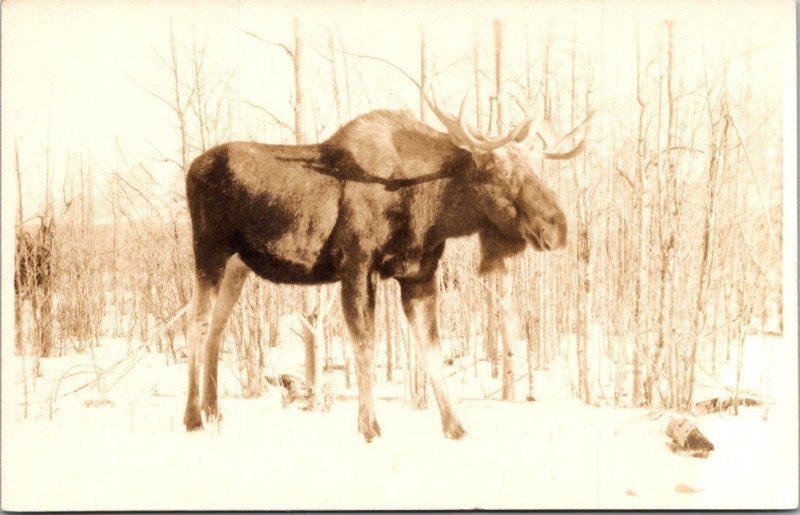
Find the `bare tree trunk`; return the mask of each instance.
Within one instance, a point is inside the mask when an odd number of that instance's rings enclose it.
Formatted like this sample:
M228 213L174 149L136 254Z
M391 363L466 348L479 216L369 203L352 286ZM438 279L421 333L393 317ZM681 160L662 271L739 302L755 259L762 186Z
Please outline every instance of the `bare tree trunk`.
M504 96L503 57L503 46L504 28L501 19L495 19L493 23L495 40L495 81L496 89L495 93L496 103L496 122L497 132L501 134L505 129L505 119L504 115L505 101Z
M388 382L391 382L393 378L393 351L395 336L394 324L392 315L394 306L391 300L393 296L388 283L384 283L383 287L384 301L385 329L386 349L386 377Z
M308 388L308 409L322 409L323 361L322 353L325 347L325 324L337 294L338 284L331 288L323 286L308 290L316 293L314 300L306 304L308 310L304 314L303 323L304 329L302 334L305 347L305 359L306 381Z
M577 192L577 206L578 257L581 282L578 293L580 311L579 318L579 325L576 336L577 343L578 387L579 394L586 403L590 403L590 396L588 376L588 340L591 336L592 310L593 293L592 288L592 270L591 251L589 235L588 190L588 172L586 160L582 159L583 168L579 173L577 165L573 163L573 176ZM571 122L574 126L577 101L576 41L573 35L572 56ZM586 107L588 112L590 90L587 82L586 97Z
M537 314L535 317L536 322L537 344L537 366L541 367L552 359L553 355L552 344L548 343L551 340L558 341L558 335L549 332L552 327L547 325L547 313L544 302L546 287L544 270L545 266L544 255L538 255L539 269L537 273L537 297L538 301L536 305ZM554 299L557 296L553 295Z
M423 409L427 408L427 377L425 364L421 358L416 352L416 345L409 345L409 357L413 356L413 367L409 367L412 371L411 378L412 402L415 408L419 409ZM421 26L420 33L420 84L422 88L420 92L420 118L424 123L426 114L423 93L428 87L427 60L427 54L425 28Z
M666 255L668 259L666 263L668 271L667 292L667 328L669 336L667 343L670 350L669 372L670 392L670 407L675 407L677 403L677 390L678 386L677 367L677 357L678 352L674 329L674 284L676 272L675 260L676 234L680 234L676 230L678 213L677 204L676 163L670 151L667 155L668 172L667 183L667 217L669 225L669 237ZM667 73L668 117L667 149L672 148L675 139L676 123L676 117L675 98L673 90L674 60L673 35L673 28L672 21L666 21L668 58Z
M659 383L661 375L663 354L668 337L665 326L667 313L666 306L668 267L665 265L668 261L666 246L669 242L665 239L664 214L665 192L666 188L663 180L661 150L661 138L663 114L663 93L664 85L663 58L659 55L659 68L658 91L656 137L654 163L656 183L655 188L656 198L655 202L657 218L653 224L657 233L654 237L659 251L658 289L657 328L658 333L645 386L645 396L648 404L653 405L654 393L658 393L663 405L667 405L668 401L661 392Z
M477 22L474 22L473 27L473 69L476 105L476 126L479 131L483 132L483 120L482 97L482 93L480 71L480 46L479 31Z
M189 140L188 127L186 119L186 108L191 100L191 96L187 99L182 98L181 91L182 86L179 67L178 49L177 49L173 26L171 23L170 28L171 60L170 63L170 71L172 75L174 94L174 111L178 120L181 143L181 163L182 171L184 175L188 172L189 166Z
M648 195L649 187L649 182L645 168L646 140L644 124L644 118L646 107L643 97L641 81L641 45L637 28L636 41L636 96L639 109L637 137L636 179L635 187L637 199L638 264L638 269L634 292L635 298L634 304L635 332L635 337L633 353L632 404L637 406L642 400L642 391L641 358L646 355L646 331L647 327L645 309L647 305L649 276L649 236L648 231L650 222L649 201Z
M526 24L524 28L525 59L525 83L526 101L528 105L532 104L533 97L533 93L531 75L531 68L532 68L530 47L529 26Z
M488 288L486 292L486 354L492 366L492 377L498 377L497 343L498 319L497 313L498 307L495 301L497 289L498 274L492 272L485 278ZM494 125L497 132L501 132L501 126L503 118L500 102L500 94L503 88L502 74L503 26L501 20L494 20L495 56L495 81L494 110L490 104L490 114L489 127L491 131L492 119L494 119Z
M304 340L306 341L306 376L309 389L309 408L314 409L319 408L321 399L320 395L323 378L323 350L325 346L324 324L327 313L325 305L331 300L327 298L324 285L304 288L304 313L306 320L306 331ZM301 146L307 142L304 121L304 112L303 67L304 46L299 18L293 18L294 48L290 53L293 62L295 93L294 111L295 125L294 130L296 143Z
M717 184L721 158L727 144L727 133L729 125L729 120L727 110L727 100L723 97L718 121L714 121L710 98L708 102L711 127L707 189L708 199L704 210L703 231L701 247L701 259L698 272L698 286L694 314L692 322L692 345L686 395L682 403L683 409L690 409L693 401L698 349L704 330L707 299L707 285L709 281L714 259L713 253L715 248ZM721 132L718 128L719 122L723 122Z
M111 203L112 217L112 259L111 282L111 293L114 312L113 317L113 336L117 337L122 334L121 310L118 279L119 273L118 267L119 243L119 239L118 235L119 231L118 216L120 201L119 175L114 174L112 178L113 183L113 187Z
M534 401L534 360L541 364L542 343L539 339L539 327L541 323L537 318L534 312L537 303L541 301L542 290L538 290L536 302L534 302L533 295L525 295L525 307L523 308L524 318L524 328L526 340L526 352L528 380L528 392L527 401ZM533 273L530 264L530 254L523 255L524 277L531 277Z
M278 346L279 322L279 315L277 299L277 285L271 284L267 284L268 306L268 330L269 346L274 347Z
M308 386L308 407L312 409L317 408L321 400L321 389L323 377L322 362L322 357L321 355L324 343L324 337L322 317L315 314L308 318L309 325L306 328L303 335L305 350L305 361L306 383Z
M546 286L543 272L544 266L543 255L538 256L539 268L535 273L532 269L532 257L525 253L524 260L525 277L535 276L536 301L533 303L533 294L527 298L528 304L525 310L527 319L526 324L526 333L528 341L529 394L528 401L534 400L533 388L534 382L533 369L542 366L547 360L545 316L543 301ZM524 32L526 75L526 100L529 106L533 103L534 95L531 74L532 67L530 47L529 28L526 24ZM534 357L536 365L534 366Z
M206 111L205 96L205 87L203 73L203 64L205 60L205 47L197 48L194 34L193 33L192 52L192 60L191 64L194 83L194 97L193 110L198 123L197 127L197 131L200 138L200 149L203 153L210 145L209 123Z
M491 272L486 279L487 284L486 299L486 314L487 318L486 329L486 355L491 364L491 377L498 378L497 342L497 310L495 298L497 275Z
M550 358L553 355L551 337L548 332L544 302L546 286L544 272L546 262L543 254L540 254L537 259L539 268L538 275L538 289L539 293L538 312L538 329L540 354L539 364L548 360L548 346L550 350ZM551 116L550 112L551 98L551 92L549 87L550 81L550 71L549 62L552 43L552 35L548 26L548 30L544 46L544 53L542 74L543 88L543 114L544 120L549 121ZM560 355L559 331L556 327L556 334L552 336L557 346L557 350ZM564 309L568 317L572 309ZM542 166L546 166L545 162Z
M758 291L760 288L755 281L752 282L748 281L749 272L748 274L749 265L742 266L741 275L738 285L742 290L738 300L737 311L737 319L735 323L737 334L737 339L738 349L736 363L736 378L734 394L732 401L733 407L733 415L739 415L738 410L741 385L741 378L744 362L745 346L748 330L753 313L754 307L754 303L758 297ZM750 290L751 292L749 296L745 294L745 290Z
M329 56L331 64L331 78L336 116L337 124L342 126L343 120L342 103L341 101L337 77L337 72L333 34L329 29L328 34L328 44Z
M512 276L510 271L506 271L498 277L499 295L502 300L499 311L499 323L503 345L503 355L502 366L503 370L502 387L502 396L503 400L513 401L515 397L513 361L513 343L511 331L509 330L511 302L511 290Z
M511 268L503 265L503 272L496 273L495 284L490 294L493 295L496 290L501 300L497 309L497 320L502 340L502 367L503 371L502 380L502 394L504 400L514 400L513 345L509 329L511 302ZM498 133L503 133L506 124L505 117L504 65L504 27L501 20L495 19L493 23L495 42L495 82L496 88L495 95L497 107L496 112L496 125Z
M341 38L341 32L337 27L337 34L342 58L342 62L344 73L345 97L347 101L346 107L347 115L347 119L351 118L352 101L351 99L350 76L348 64L348 56Z
M348 390L352 387L352 355L350 347L348 343L344 340L342 340L343 367L343 371L345 378L345 385Z
M303 91L303 70L302 66L303 50L303 46L300 22L298 18L293 19L294 43L294 49L292 54L294 69L295 97L294 107L295 123L295 138L298 145L304 144L306 141L304 126Z
M550 67L549 66L551 46L552 46L552 34L548 27L548 31L544 46L543 73L544 88L543 101L543 114L544 120L551 120L551 98L549 74Z
M667 151L667 163L666 192L664 216L667 227L667 239L664 250L664 265L666 272L664 287L665 291L664 300L666 345L669 351L668 356L669 407L675 407L677 403L677 390L678 386L677 367L677 343L674 330L674 293L676 269L675 262L677 225L678 221L676 174L676 164L671 152ZM667 37L667 98L668 118L666 150L672 148L675 139L676 123L676 112L673 88L674 62L673 39L673 25L669 19L666 23Z
M54 292L52 274L54 243L53 233L54 225L53 203L51 185L49 136L46 151L46 175L44 207L40 226L36 234L36 245L43 260L36 259L36 269L37 276L41 274L41 280L36 283L32 296L33 308L36 324L38 347L37 360L34 364L38 367L39 363L38 358L50 356L53 345L53 313L52 304ZM92 183L90 179L89 204L91 210L92 202ZM93 224L93 211L90 210L91 222Z
M421 86L419 102L420 116L420 120L424 123L426 120L426 115L424 95L428 88L427 63L425 28L421 26L420 33L420 84Z

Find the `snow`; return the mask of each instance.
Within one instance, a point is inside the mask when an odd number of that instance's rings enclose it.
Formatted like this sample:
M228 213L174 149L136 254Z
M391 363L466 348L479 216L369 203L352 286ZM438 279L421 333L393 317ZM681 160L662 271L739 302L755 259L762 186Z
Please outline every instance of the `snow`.
M573 398L567 377L569 365L561 360L535 374L537 402L504 402L483 396L499 389L498 379L488 378L488 363L479 363L476 379L471 356L447 369L449 385L468 436L459 442L444 439L432 395L429 410L414 410L405 397L400 369L391 385L381 381L376 388L376 411L383 435L368 445L356 431L357 391L344 389L341 372L334 372L336 400L328 413L302 411L296 403L283 409L277 387L256 399L238 398L237 368L232 355L225 354L220 374L223 421L196 433L185 433L182 424L186 379L186 363L167 363L163 354L135 352L95 385L50 403L56 384L63 394L92 380L94 368L90 354L44 359L34 386L30 377L28 415L24 418L21 357L6 361L4 371L15 377L13 404L4 403L2 508L7 510L350 509L424 509L487 508L505 509L790 508L798 505L796 359L794 345L775 337L751 336L746 343L747 366L743 385L771 400L767 406L740 409L739 417L727 413L690 417L717 447L706 460L679 456L669 451L664 430L673 413L587 405ZM270 350L273 370L298 374L302 366L302 349L294 345ZM128 355L128 342L106 338L94 354L96 366L104 368ZM517 399L525 399L524 352L519 352ZM729 387L735 352L718 379ZM70 369L79 375L61 378ZM128 364L135 364L119 379Z

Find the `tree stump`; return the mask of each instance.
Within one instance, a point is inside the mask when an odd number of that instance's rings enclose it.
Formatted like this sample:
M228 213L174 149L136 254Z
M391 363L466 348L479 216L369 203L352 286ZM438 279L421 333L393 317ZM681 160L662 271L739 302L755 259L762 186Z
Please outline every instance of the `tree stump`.
M673 418L668 425L666 433L672 440L670 444L670 449L676 454L693 457L706 458L710 452L714 450L714 446L694 425L684 418Z

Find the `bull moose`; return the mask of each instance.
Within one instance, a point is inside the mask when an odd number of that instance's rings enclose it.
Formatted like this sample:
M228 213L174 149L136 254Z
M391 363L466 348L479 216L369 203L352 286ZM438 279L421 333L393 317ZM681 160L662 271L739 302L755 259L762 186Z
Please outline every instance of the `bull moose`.
M442 111L430 96L422 95L447 132L442 133L418 121L409 112L380 110L363 114L343 126L326 142L308 145L272 145L249 142L230 142L210 149L194 160L185 180L193 234L195 281L188 333L189 363L188 396L184 419L187 430L202 429L201 409L209 420L221 417L217 401L217 369L222 332L249 272L276 283L310 285L340 281L343 312L354 349L359 397L358 429L368 442L381 434L372 403L375 335L375 291L378 278L395 278L400 284L402 304L439 408L445 437L458 439L466 434L449 400L441 370L440 342L436 316L437 283L434 276L447 239L479 233L482 274L503 267L504 258L521 252L528 243L538 251L561 249L567 242L567 220L552 190L535 174L543 159L569 159L582 151L587 119L554 145L551 130L533 129L530 116L504 136L488 137L464 121L464 102L457 118ZM200 346L204 348L203 397L199 399ZM544 141L545 152L532 153L532 139Z

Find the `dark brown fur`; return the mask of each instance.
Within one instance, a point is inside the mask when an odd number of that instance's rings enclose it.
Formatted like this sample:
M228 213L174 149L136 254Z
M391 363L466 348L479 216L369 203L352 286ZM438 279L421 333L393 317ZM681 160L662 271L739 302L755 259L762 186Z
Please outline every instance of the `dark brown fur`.
M52 324L53 255L54 241L52 219L45 218L35 230L18 229L17 234L14 280L15 290L15 318L17 330L16 347L18 351L24 352L24 343L21 336L23 305L26 300L30 300L35 330L33 338L39 357L46 357L50 355L53 343Z
M206 340L203 410L211 417L219 414L216 402L216 364L221 331L249 269L264 279L279 283L312 284L341 281L343 310L355 347L360 398L359 429L368 440L380 433L372 405L375 282L378 276L400 281L404 309L414 329L423 356L428 356L430 366L438 366L438 331L435 318L436 283L434 275L448 238L480 233L482 255L481 272L502 268L504 258L522 251L528 241L538 250L561 248L566 242L566 221L552 193L534 174L522 148L512 144L491 153L476 155L453 144L448 136L423 125L406 112L376 111L357 117L322 144L299 146L229 143L213 148L195 160L187 176L187 195L191 214L196 272L196 287L190 334L190 385L185 420L188 430L202 427L198 405L199 344ZM428 369L447 435L456 439L465 433L450 407L439 373ZM210 326L211 292L219 293Z

